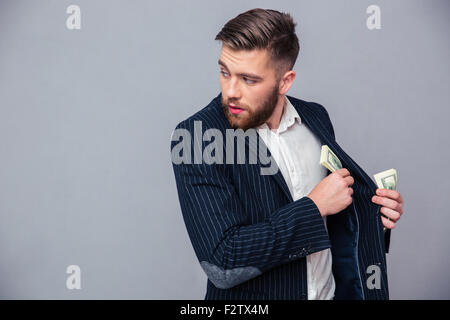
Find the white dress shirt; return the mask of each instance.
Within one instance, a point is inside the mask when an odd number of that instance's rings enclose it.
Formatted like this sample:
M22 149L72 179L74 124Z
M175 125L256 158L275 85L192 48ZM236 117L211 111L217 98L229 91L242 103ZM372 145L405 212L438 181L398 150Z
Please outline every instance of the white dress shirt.
M314 136L307 126L303 124L299 115L286 96L285 97L286 102L278 129L272 130L265 124L258 127L258 133L266 144L277 164L289 188L292 197L294 201L306 196L321 180L327 176L327 169L319 164L321 149L321 143L319 139ZM332 271L332 260L331 251L329 248L306 256L307 264L307 278L308 300L329 300L334 298L335 283ZM326 229L326 220L324 216L325 227Z

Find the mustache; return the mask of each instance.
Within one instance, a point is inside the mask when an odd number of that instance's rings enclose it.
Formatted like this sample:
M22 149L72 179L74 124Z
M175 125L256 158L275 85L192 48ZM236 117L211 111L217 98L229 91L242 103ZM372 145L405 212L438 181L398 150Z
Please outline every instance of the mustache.
M242 109L246 109L246 108L234 102L228 101L226 105L228 107L230 104L237 107L238 108Z

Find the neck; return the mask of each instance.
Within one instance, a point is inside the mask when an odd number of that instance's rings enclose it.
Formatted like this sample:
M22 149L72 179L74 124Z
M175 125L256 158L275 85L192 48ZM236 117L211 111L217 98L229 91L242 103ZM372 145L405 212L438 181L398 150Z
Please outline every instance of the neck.
M286 104L285 97L283 94L282 97L277 103L276 107L275 107L273 112L269 119L266 122L267 126L272 130L277 130L280 123L284 108Z

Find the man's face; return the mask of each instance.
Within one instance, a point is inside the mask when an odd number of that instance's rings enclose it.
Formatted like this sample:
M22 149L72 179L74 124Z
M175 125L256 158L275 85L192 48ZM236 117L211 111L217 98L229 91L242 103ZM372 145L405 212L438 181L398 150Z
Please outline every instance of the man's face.
M247 51L243 50L235 51L224 45L219 59L220 75L220 82L222 94L222 105L225 115L229 122L232 128L236 129L240 128L246 130L249 128L254 128L266 122L272 114L279 100L279 82L276 78L274 67L271 64L269 54L267 50L257 50Z

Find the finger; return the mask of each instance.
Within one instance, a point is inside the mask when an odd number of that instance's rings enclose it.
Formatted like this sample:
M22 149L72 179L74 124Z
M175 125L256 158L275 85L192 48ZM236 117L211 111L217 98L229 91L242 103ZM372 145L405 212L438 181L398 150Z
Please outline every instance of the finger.
M345 182L346 182L347 186L352 186L354 183L354 178L352 176L348 176L344 178Z
M354 190L353 189L349 187L348 189L350 190L348 191L350 196L352 196L354 194Z
M337 170L334 172L342 176L343 177L349 176L350 175L350 171L349 173L348 169L344 168L342 168Z
M373 196L371 201L382 206L384 206L399 212L400 213L402 213L402 207L397 201L384 197L377 196Z
M386 217L391 219L392 221L397 222L400 218L400 213L396 211L386 207L382 207L380 210L380 212L384 214Z
M395 223L392 221L391 221L384 217L381 217L383 226L389 229L394 229L395 227Z
M403 199L398 191L394 190L386 189L377 189L376 192L377 195L390 198L391 199L395 200L400 203L403 203Z

